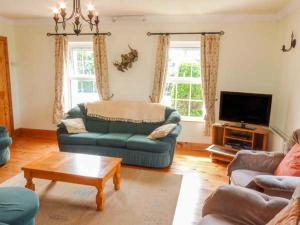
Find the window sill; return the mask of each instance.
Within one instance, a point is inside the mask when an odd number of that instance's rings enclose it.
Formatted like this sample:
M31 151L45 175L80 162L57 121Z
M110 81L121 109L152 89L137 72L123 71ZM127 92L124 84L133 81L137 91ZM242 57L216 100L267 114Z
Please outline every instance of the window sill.
M187 117L183 117L180 119L184 122L191 122L204 123L204 119L202 118L193 118Z

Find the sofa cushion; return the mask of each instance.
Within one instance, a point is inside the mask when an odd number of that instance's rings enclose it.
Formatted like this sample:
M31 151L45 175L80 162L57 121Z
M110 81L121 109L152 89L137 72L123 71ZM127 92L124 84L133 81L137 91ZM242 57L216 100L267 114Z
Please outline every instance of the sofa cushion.
M169 143L160 141L158 140L152 140L148 139L146 135L135 135L131 137L130 137L127 142L127 148L129 149L145 151L150 152L158 153L162 153L170 150L171 149L171 145Z
M272 175L269 173L265 173L256 171L240 169L232 172L231 179L231 183L235 185L243 187L247 187L251 182L252 181L253 181L256 176L261 175Z
M174 130L177 126L177 124L172 124L172 123L170 124L166 124L159 127L152 132L148 137L148 138L153 140L155 139L159 139L165 137Z
M111 121L109 125L109 133L130 133L135 134L137 131L137 123L127 122L115 121Z
M64 133L59 135L58 137L59 141L61 144L74 145L96 145L96 141L104 134L100 133L86 132L88 133L70 134L66 134Z
M72 119L65 119L60 121L64 124L64 125L68 133L83 133L87 132L85 126L84 122L82 118L74 118Z
M152 132L159 127L165 123L159 122L161 123L141 123L137 125L137 130L136 134L148 135Z
M109 133L102 135L99 139L98 137L96 144L102 146L119 147L126 147L127 140L134 134L124 133Z
M275 175L278 176L300 176L300 145L296 143L286 155L285 157L278 166L276 170L275 171Z
M109 122L105 120L97 118L91 117L87 117L86 120L86 128L89 132L102 133L107 133L109 130Z

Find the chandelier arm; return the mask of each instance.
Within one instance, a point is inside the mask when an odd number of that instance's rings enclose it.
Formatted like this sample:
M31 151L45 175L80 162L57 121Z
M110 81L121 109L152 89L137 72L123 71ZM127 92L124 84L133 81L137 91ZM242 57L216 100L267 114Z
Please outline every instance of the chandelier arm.
M70 21L68 20L72 19L75 14L76 10L76 6L77 0L73 0L73 7L71 15L69 17L64 20L66 21Z
M96 26L96 23L91 22L91 21L84 16L81 10L80 0L78 0L78 5L79 11L78 9L81 18L86 22L90 24L91 25Z

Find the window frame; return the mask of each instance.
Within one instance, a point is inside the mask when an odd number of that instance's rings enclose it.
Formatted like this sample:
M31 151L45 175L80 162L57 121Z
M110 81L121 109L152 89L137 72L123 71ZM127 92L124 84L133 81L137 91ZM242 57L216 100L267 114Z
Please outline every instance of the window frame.
M66 101L65 102L65 108L67 111L73 107L74 106L72 102L72 81L91 81L95 82L96 81L96 77L95 75L85 74L78 75L75 71L75 67L74 69L75 63L76 63L72 54L74 49L91 49L93 52L93 43L91 42L69 42L68 47L68 58L67 71L67 75L65 81L66 81L65 90Z
M204 121L205 112L204 101L204 97L202 93L202 99L196 100L191 98L192 94L192 88L191 88L193 84L200 84L203 89L201 77L201 64L200 66L200 78L193 78L192 76L188 77L178 77L178 72L176 77L173 77L169 76L168 71L167 72L164 94L163 99L165 99L165 95L167 84L171 83L173 85L175 84L177 89L177 84L188 84L190 85L190 89L189 98L187 99L183 99L177 98L177 90L176 93L176 98L170 98L170 101L176 101L175 102L175 109L176 107L177 101L184 101L188 102L188 112L190 115L191 111L191 103L194 102L198 102L202 103L202 112L203 112L201 117L193 116L181 116L183 121L193 121L200 122ZM199 41L171 41L170 43L169 50L178 48L181 49L199 49L200 63L201 63L201 45ZM172 103L170 102L166 105L170 105ZM170 53L169 55L168 57L170 57ZM192 70L191 68L191 72L192 74Z

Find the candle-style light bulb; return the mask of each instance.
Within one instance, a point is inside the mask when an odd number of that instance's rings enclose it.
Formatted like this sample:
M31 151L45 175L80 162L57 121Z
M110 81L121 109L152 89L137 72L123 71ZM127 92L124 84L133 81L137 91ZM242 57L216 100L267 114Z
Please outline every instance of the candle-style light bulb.
M54 14L58 14L59 13L59 9L55 7L54 9L53 7L53 12Z
M66 9L66 3L62 1L62 2L59 3L60 10L61 9Z
M87 6L88 11L94 11L94 7L90 2Z

